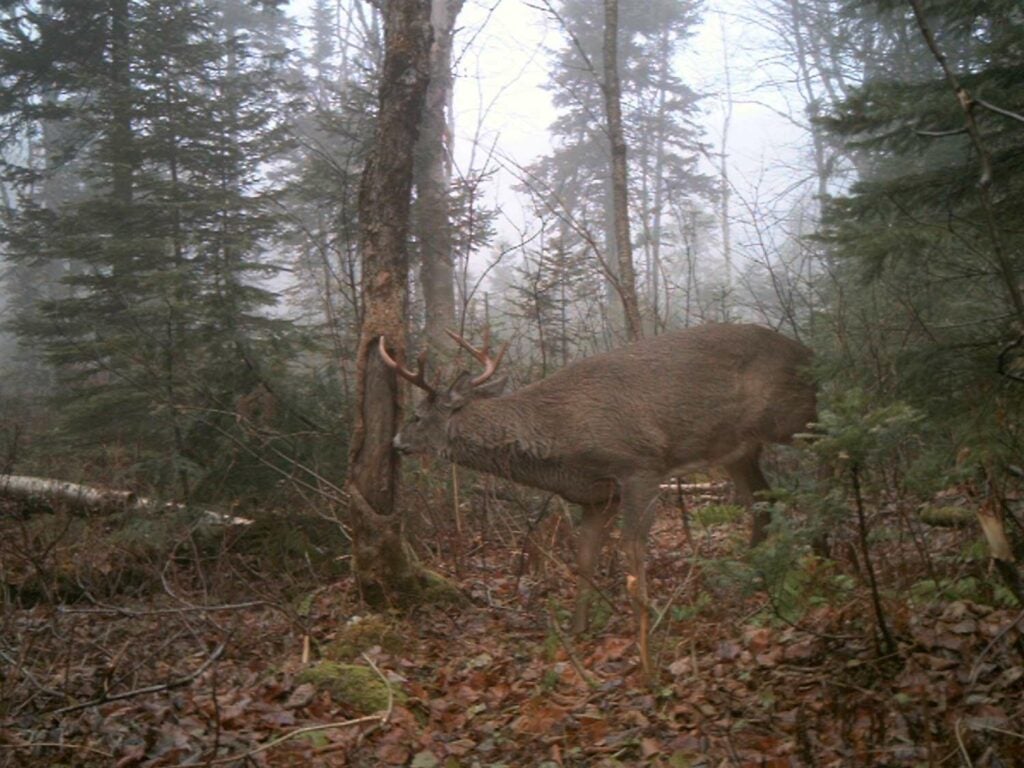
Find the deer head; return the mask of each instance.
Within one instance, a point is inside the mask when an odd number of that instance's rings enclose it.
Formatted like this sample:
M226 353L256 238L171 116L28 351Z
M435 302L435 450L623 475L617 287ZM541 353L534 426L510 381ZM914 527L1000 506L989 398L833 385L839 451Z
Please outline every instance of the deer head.
M452 416L469 403L475 400L494 397L502 393L506 384L506 377L493 378L508 347L507 342L493 359L489 351L489 329L485 328L482 349L477 349L453 331L445 329L447 334L483 365L483 371L475 376L468 372L462 371L445 390L427 383L425 376L426 352L420 354L415 374L393 358L386 350L385 338L380 336L379 351L383 361L401 377L426 393L407 422L394 438L393 445L400 453L433 453L446 454L450 436L448 426Z

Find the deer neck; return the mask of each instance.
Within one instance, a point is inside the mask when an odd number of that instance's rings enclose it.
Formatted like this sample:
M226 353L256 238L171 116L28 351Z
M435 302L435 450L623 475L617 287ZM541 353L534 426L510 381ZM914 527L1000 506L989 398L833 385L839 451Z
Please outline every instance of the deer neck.
M469 403L454 416L449 425L448 458L463 466L512 479L525 484L545 488L551 487L550 479L545 477L557 464L556 457L552 456L551 440L542 436L535 427L532 413L516 407L515 401L508 398L496 398Z

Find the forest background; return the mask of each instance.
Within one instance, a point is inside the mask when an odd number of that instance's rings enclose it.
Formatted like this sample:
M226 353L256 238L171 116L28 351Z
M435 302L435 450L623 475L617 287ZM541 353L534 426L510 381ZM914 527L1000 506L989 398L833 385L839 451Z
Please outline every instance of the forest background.
M714 321L759 322L814 348L820 393L819 440L774 459L779 492L776 537L747 573L751 582L801 606L815 544L825 532L874 598L873 640L893 648L869 554L895 538L911 549L886 565L905 580L885 600L912 593L930 605L966 600L998 610L1020 608L1024 377L1024 11L1016 0L770 1L740 6L672 0L618 2L622 126L628 153L628 242L618 230L603 86L603 7L583 0L477 6L434 1L434 49L413 174L405 348L428 349L438 370L455 361L447 326L471 338L485 328L510 347L505 364L516 387L629 338ZM368 311L360 249L360 182L374 138L385 55L385 4L317 0L308 8L232 0L13 0L0 5L1 231L0 474L52 478L133 491L144 498L186 505L145 528L144 556L164 564L182 558L180 529L198 536L194 509L230 511L266 531L251 578L266 572L267 540L278 546L270 570L291 580L345 578L351 520L346 483L358 396L360 334ZM152 568L125 577L125 559L139 558L138 521L108 517L102 562L83 570L80 519L48 506L42 519L18 506L4 552L5 607L55 604L153 584ZM494 525L494 509L477 497L512 504L500 517L513 539L547 503L447 469L406 468L401 521L416 557L458 574ZM927 526L951 526L957 535L936 545ZM523 96L532 79L545 95Z

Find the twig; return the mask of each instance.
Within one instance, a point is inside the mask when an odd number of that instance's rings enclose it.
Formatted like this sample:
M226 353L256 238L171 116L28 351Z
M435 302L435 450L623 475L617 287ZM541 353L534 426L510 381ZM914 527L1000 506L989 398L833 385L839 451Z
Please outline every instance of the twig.
M967 134L967 129L962 127L961 128L938 131L920 129L915 131L915 134L923 137L932 138L943 138L958 135Z
M61 742L19 742L21 743L4 744L0 744L0 749L52 748L68 749L87 752L99 755L113 760L115 756L111 753L90 746Z
M553 603L549 602L549 617L551 625L570 662L579 676L591 690L597 690L599 687L598 683L588 674L577 657L568 640L565 636L560 627Z
M358 725L370 722L383 723L382 716L376 714L348 720L302 727L289 732L279 737L246 752L210 760L199 765L210 766L245 760L255 755L270 749L284 742L301 735L327 730Z
M889 630L883 609L879 590L870 552L868 537L868 530L860 482L859 467L854 463L850 468L850 473L857 515L858 533L858 538L870 589L871 599L877 626L885 645L885 650L891 654L897 647L894 639Z
M390 682L374 662L373 662L365 652L360 655L378 676L386 686L388 697L388 703L384 714L381 720L381 724L387 724L390 719L393 709L394 700L392 687Z
M208 760L200 765L211 766L249 759L255 755L268 750L298 736L321 731L354 726L366 723L374 723L379 726L387 724L390 719L393 709L394 700L392 688L390 683L377 666L364 652L361 656L386 685L388 696L388 701L386 709L383 713L370 715L347 720L298 728L270 741L244 752L229 756Z
M223 652L228 641L224 641L214 650L201 666L187 676L161 684L149 686L117 694L106 696L83 703L45 712L44 715L60 715L100 705L141 695L179 688L190 684L207 670L219 657Z
M155 615L176 614L191 612L223 611L236 610L272 604L262 600L256 600L242 603L212 605L190 604L177 608L139 610L116 607L105 607L82 609L75 609L64 606L57 606L58 613L67 614L83 614L118 615L128 617L139 617Z
M1024 740L1024 733L1017 732L984 724L985 723L976 723L972 728L1001 734L1019 739Z
M976 104L984 108L1001 115L1018 121L1024 123L1024 115L997 106L975 96L974 101Z
M972 667L969 677L969 683L968 692L974 686L980 673L982 661L992 649L998 641L1002 639L1010 630L1015 628L1024 618L1024 610L1022 610L1010 623L996 634L979 654Z
M969 754L963 741L961 734L961 725L962 719L958 718L955 722L954 727L954 731L959 748L966 765L970 768L973 768L973 763L970 758Z

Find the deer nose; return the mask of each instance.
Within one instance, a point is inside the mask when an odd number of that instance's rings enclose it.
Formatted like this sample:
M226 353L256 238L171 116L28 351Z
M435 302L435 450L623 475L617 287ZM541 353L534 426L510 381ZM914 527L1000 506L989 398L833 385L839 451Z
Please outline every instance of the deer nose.
M399 434L393 438L392 445L393 449L397 452L403 455L409 453L409 447L401 441L401 435Z

